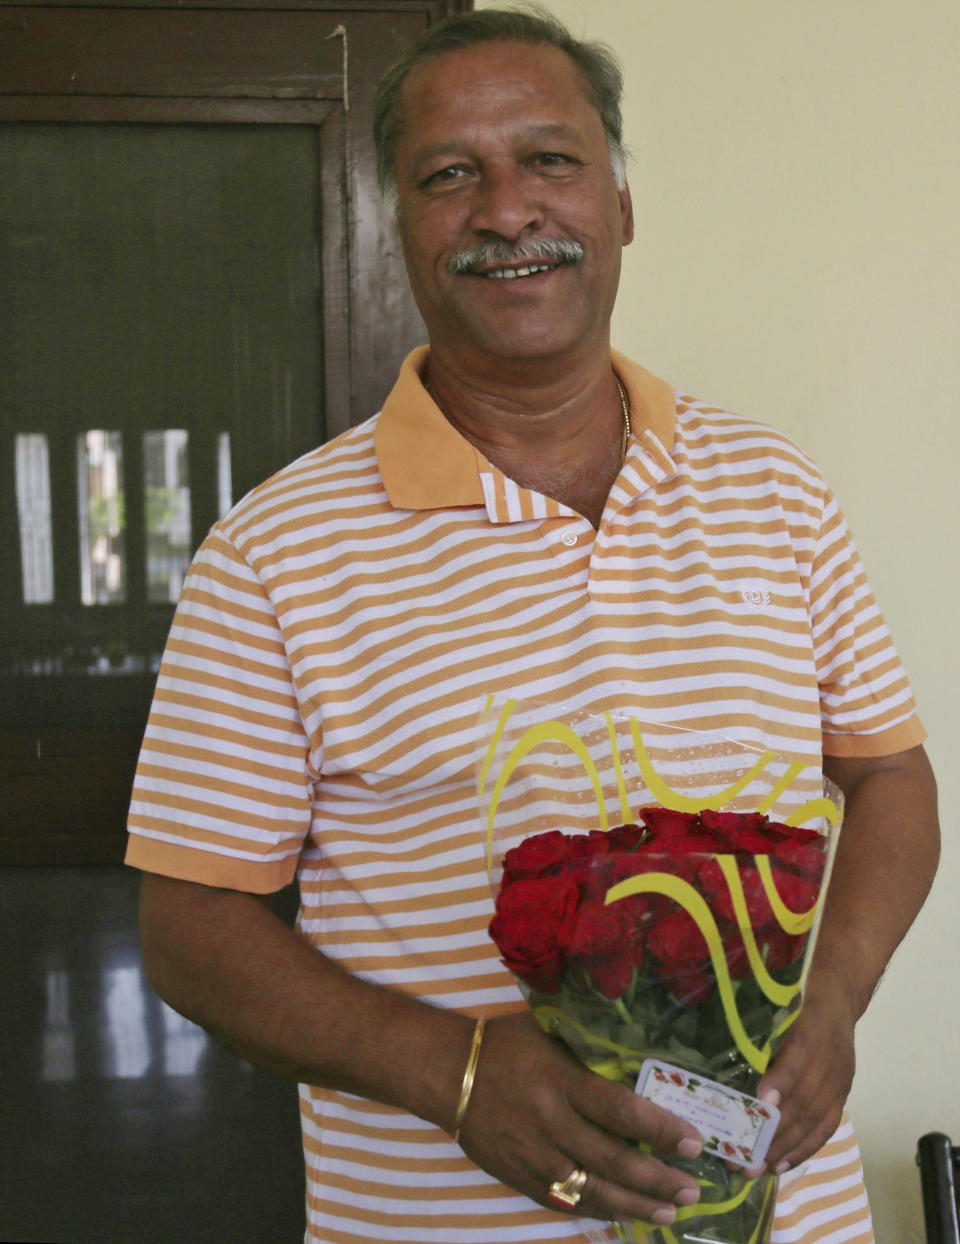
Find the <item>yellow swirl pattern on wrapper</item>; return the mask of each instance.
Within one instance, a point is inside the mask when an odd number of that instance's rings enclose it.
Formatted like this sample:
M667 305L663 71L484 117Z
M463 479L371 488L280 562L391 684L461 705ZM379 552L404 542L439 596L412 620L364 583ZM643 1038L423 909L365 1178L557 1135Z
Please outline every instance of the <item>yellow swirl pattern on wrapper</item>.
M804 762L793 762L785 771L781 777L773 786L757 807L756 812L763 814L769 813L781 796L791 787L793 783L805 770L807 766Z
M679 1224L687 1219L708 1214L723 1214L739 1207L748 1197L756 1181L747 1181L736 1195L722 1202L697 1203L688 1207L682 1207L677 1210L676 1220ZM616 1224L622 1239L631 1244L642 1244L652 1236L656 1236L666 1244L679 1244L677 1237L669 1227L646 1223L638 1220L631 1222L628 1235L623 1227ZM765 1225L764 1218L776 1185L771 1181L764 1197L755 1230L744 1244L760 1244L760 1233ZM698 1180L702 1187L713 1187L708 1181Z
M788 1006L801 987L799 983L788 987L782 986L770 976L760 953L750 919L736 860L732 855L718 854L713 857L721 869L730 892L738 926L754 976L760 988L770 1001L779 1006ZM812 927L817 908L816 904L807 913L794 913L783 904L776 889L767 855L756 855L753 857L778 924L788 934L794 935L806 932Z
M527 729L508 755L491 795L487 823L486 866L492 867L493 828L500 799L511 775L527 756L542 742L555 742L566 746L580 761L593 789L597 804L599 828L609 830L603 786L596 766L586 746L572 728L563 721L547 720ZM764 772L776 756L771 750L764 751L754 765L731 784L706 796L685 796L669 785L657 771L650 758L637 719L631 716L628 720L637 764L651 797L664 808L687 812L723 809ZM499 746L519 700L507 699L503 706L478 775L478 796L485 792L491 768ZM621 814L624 823L632 821L633 815L624 779L622 762L612 713L605 712L602 719L606 722ZM840 813L829 798L817 798L797 809L785 823L795 827L814 816L823 815L836 829ZM767 813L806 767L802 762L793 762L773 785L756 810ZM489 695L482 716L487 717L496 699Z
M499 802L507 783L519 764L540 744L546 742L558 742L567 746L580 760L593 789L597 802L600 829L606 832L610 828L605 806L602 781L588 750L574 730L564 723L549 721L535 726L526 731L508 756L492 792L487 823L487 867L492 867L493 826ZM491 744L482 774L485 780L499 737L495 735L495 740Z
M769 1038L760 1048L752 1042L744 1027L738 1011L721 936L712 912L703 897L687 881L667 873L647 873L628 878L607 890L605 901L607 905L629 896L652 892L665 895L683 907L696 923L707 944L728 1029L738 1048L751 1067L762 1074L766 1069L771 1055L771 1042ZM777 990L786 995L788 1001L797 993L799 986L780 987L768 977ZM779 1005L785 1005L777 999L772 999Z
M636 758L642 776L655 800L664 807L673 810L696 813L706 809L719 810L729 803L758 777L776 757L774 751L765 751L757 762L735 782L709 796L684 796L668 785L656 771L650 759L643 741L638 720L631 717L629 721Z
M622 762L616 736L616 729L612 715L607 711L603 716L607 724L608 734L615 771L621 815L625 824L631 822L633 818L633 813L631 809L624 779Z
M647 873L620 882L605 895L608 904L633 894L658 892L676 901L695 921L706 942L731 1036L750 1066L762 1074L769 1062L771 1042L793 1022L797 1010L788 1015L762 1047L752 1043L739 1016L719 929L706 901L690 884L668 873ZM497 812L505 787L520 764L542 743L558 743L578 758L596 799L599 829L610 830L600 773L584 742L566 722L550 719L527 728L511 749L491 791L486 830L487 867L492 868L493 831ZM686 796L670 786L656 770L647 751L637 718L628 718L636 760L649 794L664 808L684 812L722 809L738 797L777 758L769 749L735 781L709 795ZM803 980L787 987L778 983L766 969L751 923L736 859L730 854L713 855L724 875L753 976L766 997L777 1006L789 1007L803 987ZM808 932L813 926L818 906L800 914L789 909L778 894L768 855L755 855L754 861L770 906L780 927L791 937ZM606 723L621 815L625 823L633 819L613 717L608 711L602 715ZM478 776L478 795L485 791L493 762L518 701L509 698L502 708ZM812 799L793 812L785 823L795 828L813 817L824 817L835 830L841 816L835 803L825 796ZM767 792L758 810L767 813L806 767L794 761ZM487 716L495 700L490 696L483 714ZM631 1052L613 1049L621 1057Z

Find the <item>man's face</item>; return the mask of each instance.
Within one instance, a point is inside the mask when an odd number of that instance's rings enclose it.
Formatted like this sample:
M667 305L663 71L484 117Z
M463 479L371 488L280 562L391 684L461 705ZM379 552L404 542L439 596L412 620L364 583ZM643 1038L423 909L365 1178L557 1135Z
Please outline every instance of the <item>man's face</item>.
M400 95L401 125L395 158L398 195L398 221L410 282L434 350L461 364L567 356L608 343L608 328L619 279L621 248L633 238L629 191L617 189L601 120L572 61L558 49L515 42L489 42L442 55L411 72ZM562 242L560 256L524 258L524 248L543 242Z

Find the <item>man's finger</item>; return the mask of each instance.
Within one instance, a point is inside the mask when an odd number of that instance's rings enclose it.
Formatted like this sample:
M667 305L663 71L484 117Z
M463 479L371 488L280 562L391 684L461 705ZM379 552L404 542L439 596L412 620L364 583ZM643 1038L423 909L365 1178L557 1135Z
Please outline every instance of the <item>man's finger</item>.
M657 1206L691 1204L699 1198L699 1186L692 1175L669 1166L654 1155L648 1154L585 1121L576 1131L576 1142L570 1145L570 1158L592 1177L594 1198L598 1184L605 1185L605 1205L621 1214L626 1205L633 1205L632 1216L649 1215ZM703 1145L699 1140L696 1144L697 1152ZM615 1190L614 1200L610 1201L611 1190Z
M582 1115L607 1132L634 1141L645 1143L658 1152L688 1158L697 1157L703 1148L703 1138L694 1125L654 1103L627 1090L624 1086L603 1081L590 1072L589 1078L579 1083L570 1095L571 1105Z
M619 1183L606 1181L594 1175L588 1175L584 1184L582 1199L575 1210L579 1214L613 1221L636 1220L664 1226L672 1224L676 1219L678 1208L694 1204L699 1198L699 1188L684 1188L675 1193L671 1200L658 1200L633 1192Z

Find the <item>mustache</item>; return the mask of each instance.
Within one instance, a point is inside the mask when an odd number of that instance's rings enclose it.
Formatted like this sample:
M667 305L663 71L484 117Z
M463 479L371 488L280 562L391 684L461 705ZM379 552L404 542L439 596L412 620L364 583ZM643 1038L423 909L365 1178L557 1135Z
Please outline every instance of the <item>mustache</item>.
M577 242L567 239L544 238L527 240L517 243L490 241L457 251L447 262L448 270L454 275L474 274L493 264L540 260L552 260L564 263L577 263L583 258L584 248Z

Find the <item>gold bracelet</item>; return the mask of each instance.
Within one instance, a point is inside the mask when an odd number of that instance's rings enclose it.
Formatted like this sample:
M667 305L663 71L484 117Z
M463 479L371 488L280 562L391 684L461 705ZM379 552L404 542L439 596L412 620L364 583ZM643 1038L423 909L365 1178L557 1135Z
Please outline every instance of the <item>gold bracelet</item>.
M459 1141L460 1133L472 1093L483 1037L486 1019L482 1017L477 1019L474 1029L471 1050L463 1078L455 1121L454 1129L452 1134L454 1141Z

